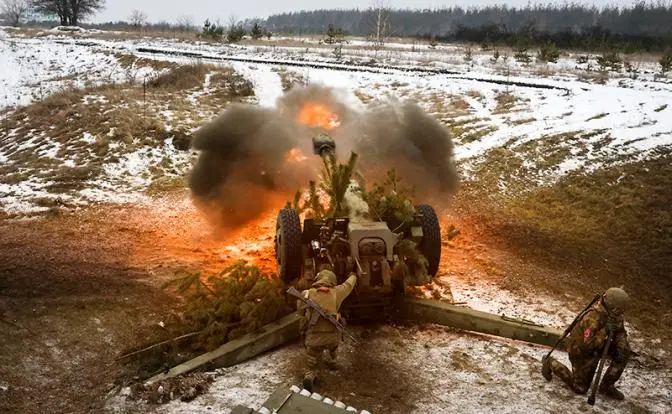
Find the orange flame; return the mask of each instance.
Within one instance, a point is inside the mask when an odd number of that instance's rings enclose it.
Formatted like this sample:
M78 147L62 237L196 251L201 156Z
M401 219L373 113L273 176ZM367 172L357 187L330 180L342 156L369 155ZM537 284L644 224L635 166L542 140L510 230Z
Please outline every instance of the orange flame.
M326 105L317 103L306 103L300 110L298 119L300 123L312 127L321 127L325 129L330 130L340 126L340 122L337 114L333 113Z
M305 161L307 158L303 152L300 148L292 148L285 156L285 160L286 162L295 163L299 163Z

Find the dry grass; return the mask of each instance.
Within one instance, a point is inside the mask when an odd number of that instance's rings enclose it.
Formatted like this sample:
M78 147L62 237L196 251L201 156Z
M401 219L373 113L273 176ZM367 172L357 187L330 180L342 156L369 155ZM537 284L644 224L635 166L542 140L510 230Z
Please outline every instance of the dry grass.
M586 119L586 122L593 120L595 120L603 118L609 115L609 113L603 113L605 112L601 113L600 113L594 116L590 117Z
M85 35L88 37L106 40L131 40L154 39L161 39L176 40L186 42L194 42L202 40L197 38L195 32L177 31L147 30L142 31L129 31L111 32L89 33Z
M243 100L255 96L254 85L247 79L231 68L218 68L217 72L213 74L210 79L210 93L199 97L198 99L199 103L216 107L220 107L232 101Z
M274 72L278 73L281 80L282 89L286 92L296 86L303 86L307 84L307 81L305 77L297 72L288 70L284 67L279 69L273 69Z
M672 300L668 294L672 287L669 271L672 267L672 213L669 208L672 192L669 182L672 178L672 153L669 149L659 150L655 158L642 161L622 160L624 164L603 168L588 175L583 169L572 172L551 186L539 186L533 179L536 173L525 162L532 152L548 153L548 149L530 144L514 148L497 148L472 167L473 180L465 181L454 203L454 209L475 222L488 233L525 258L525 262L570 272L570 280L545 281L552 291L578 294L583 289L603 289L611 285L624 285L636 302L629 318L639 329L654 337L669 334L669 315L659 310L672 308ZM549 137L557 146L556 155L560 160L563 150L560 142L574 146L585 145L591 134L577 132L572 135ZM562 283L574 283L571 289ZM549 159L548 164L558 161Z
M606 83L609 78L609 74L606 72L580 72L577 77L581 81L589 83L593 83L602 85L606 84Z
M152 88L157 88L178 91L183 91L201 87L203 86L207 74L217 69L215 65L197 64L186 65L175 67L168 72L153 79L148 82L148 86Z
M453 136L460 141L460 143L464 144L476 141L497 130L498 128L493 125L485 125L481 123L489 119L471 118L455 122L448 122L448 126Z
M150 196L160 196L181 191L187 189L187 182L186 177L182 176L174 177L163 176L152 180L151 184L150 184L145 191L146 194Z
M179 65L173 62L150 59L146 58L142 58L131 54L126 54L118 53L113 56L115 56L119 64L123 69L136 68L151 68L157 71L160 71L164 69L172 69L178 67Z
M470 90L466 92L466 95L472 98L479 100L481 100L485 98L483 94L480 91L476 90Z
M354 93L362 103L367 104L373 101L374 97L365 93L362 89L357 89Z
M496 97L497 105L493 113L495 114L499 114L513 112L514 108L516 104L520 99L514 95L510 93L506 92L501 92Z
M97 162L93 162L87 165L79 167L74 167L62 166L54 171L48 178L54 182L47 186L46 190L55 194L60 194L83 189L87 187L87 181L96 177L102 172L102 163Z
M534 75L540 77L549 77L554 75L558 72L547 65L543 65L539 66L538 64L533 72Z
M470 114L471 107L468 102L464 100L461 96L442 93L433 93L428 96L417 93L412 96L417 100L426 102L430 104L429 112L439 114L445 117L453 118L468 115Z
M665 104L659 107L654 110L656 112L660 112L664 110L668 107L668 104Z
M523 118L525 119L511 120L507 121L507 125L508 124L512 126L522 125L525 124L535 122L537 121L536 118Z

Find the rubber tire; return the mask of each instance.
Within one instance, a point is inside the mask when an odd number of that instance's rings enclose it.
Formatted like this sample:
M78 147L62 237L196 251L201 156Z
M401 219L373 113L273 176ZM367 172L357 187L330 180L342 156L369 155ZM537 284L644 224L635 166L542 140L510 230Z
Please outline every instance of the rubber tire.
M441 249L442 245L440 225L438 218L432 206L426 204L416 205L416 209L421 215L420 219L423 233L423 237L418 247L420 251L428 261L429 265L428 270L429 275L433 278L437 274L441 256Z
M293 209L285 208L279 211L276 222L275 251L278 264L278 272L282 281L288 284L301 276L302 256L302 237L300 219L298 213Z

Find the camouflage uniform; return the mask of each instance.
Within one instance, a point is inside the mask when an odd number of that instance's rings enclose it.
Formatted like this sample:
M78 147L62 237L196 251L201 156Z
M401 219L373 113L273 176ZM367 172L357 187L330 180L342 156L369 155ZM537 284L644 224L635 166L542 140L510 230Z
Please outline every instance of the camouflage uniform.
M297 300L297 314L301 317L300 329L304 344L306 354L308 370L304 378L304 386L310 388L315 378L315 371L324 352L328 351L329 357L325 362L331 366L335 366L336 351L342 338L341 332L330 322L321 316L313 326L309 325L313 310L301 300ZM317 275L311 289L302 291L303 296L311 299L326 312L340 318L338 311L342 303L352 291L357 281L355 274L351 274L343 284L336 286L337 281L336 276L331 270L322 270Z
M599 392L623 400L623 395L614 387L629 361L630 351L622 316L609 313L601 299L587 311L569 334L566 340L567 350L572 367L572 371L558 361L551 357L549 358L550 370L559 377L574 391L579 394L585 394L589 388L602 355L609 333L608 329L615 330L608 356L611 362L601 381ZM551 380L549 375L546 379Z

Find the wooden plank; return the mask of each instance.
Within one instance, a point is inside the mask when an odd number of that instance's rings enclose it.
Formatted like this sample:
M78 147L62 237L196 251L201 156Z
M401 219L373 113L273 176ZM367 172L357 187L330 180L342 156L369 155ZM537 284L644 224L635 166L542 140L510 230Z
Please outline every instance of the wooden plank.
M240 338L227 342L215 350L211 351L170 369L168 372L159 374L149 379L146 384L152 383L184 374L202 367L208 370L231 366L245 361L262 353L291 341L299 337L299 317L293 313L261 328L261 332L248 334Z
M408 319L447 326L459 329L503 337L533 343L549 346L553 346L563 334L562 330L522 320L479 311L463 306L458 306L431 300L412 298L406 298L404 302L404 316Z

